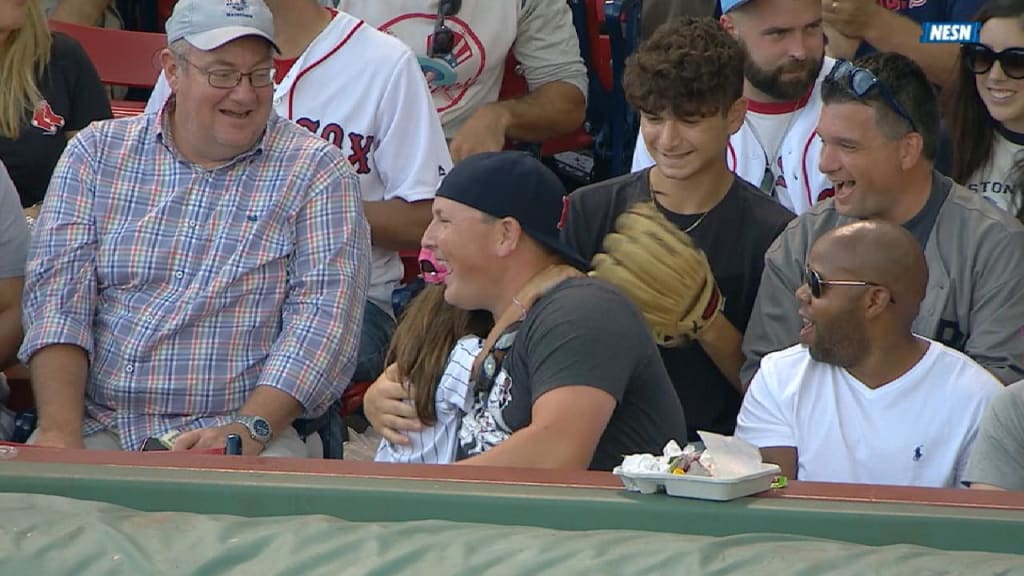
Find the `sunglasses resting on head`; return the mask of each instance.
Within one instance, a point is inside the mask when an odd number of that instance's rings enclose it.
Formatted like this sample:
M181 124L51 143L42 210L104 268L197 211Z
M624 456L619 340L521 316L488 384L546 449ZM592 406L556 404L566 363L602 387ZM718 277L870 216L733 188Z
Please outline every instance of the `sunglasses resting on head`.
M841 84L857 98L862 99L869 95L872 90L877 88L880 94L890 108L908 123L913 133L918 131L916 124L911 117L898 102L890 88L884 83L870 70L854 65L851 61L839 60L834 66L828 75L827 80Z

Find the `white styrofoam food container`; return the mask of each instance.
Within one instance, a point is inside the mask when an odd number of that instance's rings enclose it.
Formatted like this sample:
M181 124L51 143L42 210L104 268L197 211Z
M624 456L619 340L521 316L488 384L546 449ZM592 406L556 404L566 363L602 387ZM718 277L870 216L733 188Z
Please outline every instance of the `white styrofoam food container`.
M768 490L776 476L781 473L781 469L775 464L762 463L759 471L742 476L725 478L693 475L678 475L667 473L652 472L624 473L620 467L614 468L613 473L620 478L627 490L644 494L653 494L662 489L669 495L673 496L720 501L726 501Z

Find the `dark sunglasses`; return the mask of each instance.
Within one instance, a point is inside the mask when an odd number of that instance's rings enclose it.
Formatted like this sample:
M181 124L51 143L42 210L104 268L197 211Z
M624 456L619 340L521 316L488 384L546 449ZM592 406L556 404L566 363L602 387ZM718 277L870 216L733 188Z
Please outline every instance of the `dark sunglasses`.
M489 393L493 389L497 376L500 372L503 362L514 342L521 322L516 322L510 326L497 340L485 357L480 368L480 373L474 386L474 390L478 393L483 392Z
M1024 47L1015 47L996 52L986 45L978 43L966 43L961 45L961 53L962 61L967 70L977 75L987 74L998 61L1003 72L1008 77L1014 79L1024 79Z
M445 24L445 19L455 15L461 10L461 0L440 0L434 28L430 41L430 48L429 53L430 57L446 57L450 56L454 48L455 40L455 33Z
M876 77L874 73L867 69L853 65L850 61L841 60L835 64L826 79L838 83L845 79L845 86L857 99L863 99L876 87L889 107L909 124L912 132L918 132L915 122L897 101L888 86Z
M865 281L843 280L826 280L822 279L820 273L809 266L805 268L804 277L804 282L809 288L813 298L818 299L822 297L823 286L829 285L834 286L862 286L885 287L877 283ZM894 299L890 295L890 302L895 303Z

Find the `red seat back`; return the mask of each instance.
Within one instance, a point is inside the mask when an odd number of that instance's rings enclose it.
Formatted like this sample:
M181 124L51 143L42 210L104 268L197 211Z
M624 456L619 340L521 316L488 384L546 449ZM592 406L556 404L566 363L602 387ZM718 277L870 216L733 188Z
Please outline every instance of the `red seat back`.
M72 37L80 43L96 69L102 82L108 85L148 88L153 86L161 69L158 56L161 50L167 47L166 36L162 34L128 31L79 25L56 21L49 21L50 30L64 33Z

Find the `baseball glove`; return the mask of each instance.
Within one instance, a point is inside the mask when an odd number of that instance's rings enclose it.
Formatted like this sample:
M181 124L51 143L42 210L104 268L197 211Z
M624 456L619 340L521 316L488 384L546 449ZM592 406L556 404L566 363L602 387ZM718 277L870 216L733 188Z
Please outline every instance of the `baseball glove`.
M622 290L639 307L659 346L677 346L691 342L723 309L724 302L704 253L689 236L667 220L652 202L642 202L631 207L617 218L614 231L605 236L602 252L592 258L592 276L606 280Z

